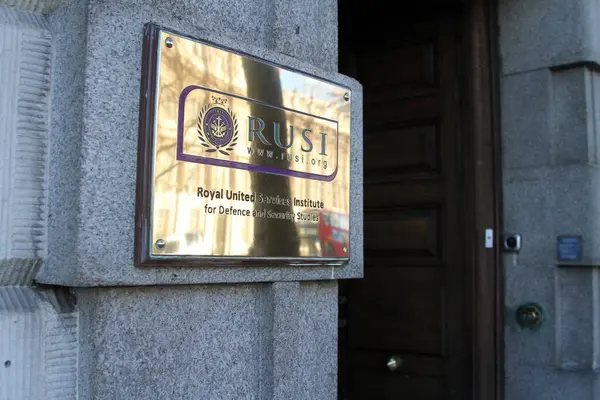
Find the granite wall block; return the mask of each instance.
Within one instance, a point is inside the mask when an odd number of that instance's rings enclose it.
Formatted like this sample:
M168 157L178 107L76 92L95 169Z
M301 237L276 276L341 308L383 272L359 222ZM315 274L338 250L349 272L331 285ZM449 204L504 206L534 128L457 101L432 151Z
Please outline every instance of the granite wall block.
M337 287L335 283L286 282L270 284L210 285L145 288L83 288L75 290L81 317L79 379L79 399L180 399L184 398L213 399L320 399L335 398L337 387L336 339L337 335Z
M321 8L288 1L269 1L203 2L188 0L179 2L111 1L68 1L49 16L57 44L57 74L55 78L55 89L50 159L51 218L50 223L50 257L37 278L43 283L80 286L137 285L313 280L349 278L362 276L362 87L354 80L335 73L337 56L321 56L337 49L337 29L328 26L335 25L336 1L321 1ZM136 269L133 265L133 246L136 182L140 77L143 25L149 21L190 35L241 51L335 82L352 90L351 189L351 227L350 265L343 267L248 268ZM289 29L284 20L307 27L307 31ZM324 31L315 29L325 25Z
M600 8L598 2L594 0L565 1L559 0L500 0L498 6L500 33L500 49L502 57L502 69L505 74L510 74L584 62L600 63L600 42L597 38L597 18Z

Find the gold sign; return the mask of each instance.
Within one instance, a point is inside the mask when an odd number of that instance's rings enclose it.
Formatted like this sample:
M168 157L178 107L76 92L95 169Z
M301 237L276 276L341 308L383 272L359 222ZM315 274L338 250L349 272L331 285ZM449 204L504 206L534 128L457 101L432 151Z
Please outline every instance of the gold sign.
M136 264L140 266L159 265L196 265L214 262L232 264L271 263L291 265L306 264L342 264L349 258L350 112L351 93L349 89L254 58L236 53L164 30L154 25L147 25L144 56L136 228Z

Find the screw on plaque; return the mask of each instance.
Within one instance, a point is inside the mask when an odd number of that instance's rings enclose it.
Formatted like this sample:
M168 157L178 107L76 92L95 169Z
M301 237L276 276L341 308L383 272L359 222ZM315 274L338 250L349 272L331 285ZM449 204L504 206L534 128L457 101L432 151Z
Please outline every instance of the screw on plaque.
M164 239L158 239L155 244L156 248L159 250L164 250L166 244Z
M344 99L345 101L349 101L350 99L350 95L349 93L345 93L344 95Z
M342 247L344 248L342 249L344 253L347 253L348 249L346 247Z
M165 41L165 43L168 48L172 48L174 44L173 39L171 37L167 37Z

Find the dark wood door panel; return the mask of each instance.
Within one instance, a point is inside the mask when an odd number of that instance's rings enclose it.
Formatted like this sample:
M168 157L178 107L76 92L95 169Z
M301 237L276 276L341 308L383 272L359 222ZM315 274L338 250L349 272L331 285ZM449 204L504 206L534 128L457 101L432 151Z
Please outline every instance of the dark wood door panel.
M368 103L372 100L381 101L402 97L412 96L438 88L438 72L436 66L436 44L434 40L417 43L413 43L397 49L392 48L385 51L366 53L359 59L358 68L361 72L363 78L361 82L365 90L365 99ZM398 59L405 61L398 64Z
M365 182L364 199L364 208L368 210L371 209L390 208L402 206L417 206L421 204L438 204L442 202L443 192L437 180L422 181L418 175L413 175L408 179L403 175L404 180L398 182L390 181L384 178L375 176Z
M360 400L364 399L375 400L442 400L448 398L444 396L445 378L433 376L403 373L397 371L393 372L386 370L385 363L386 358L380 357L378 365L368 365L353 363L349 364L351 373L349 377L350 387L347 394L348 400Z
M415 121L434 120L438 118L442 113L443 101L439 96L433 95L423 95L423 96L399 99L393 101L375 102L369 102L365 99L364 110L364 124L365 136L374 131L380 130L392 124L405 123L414 123Z
M456 389L455 383L469 380L469 353L464 333L469 322L464 316L465 255L460 246L463 227L461 149L459 142L459 113L456 21L452 15L439 15L413 29L399 26L398 36L388 41L386 46L368 46L356 52L356 73L364 88L364 177L364 230L365 278L344 284L343 295L346 299L339 314L348 321L340 331L346 352L349 388L344 395L350 399L469 399L469 394ZM395 354L405 360L400 370L391 373L386 367L386 359Z
M348 325L348 345L356 349L387 350L391 349L407 354L424 354L432 356L442 356L444 352L444 336L443 307L444 295L442 277L439 267L405 267L400 270L396 268L371 268L365 275L364 282L358 283L352 289L352 298L348 299L348 320L353 321L369 321L364 326Z
M399 352L381 351L369 351L353 350L350 354L349 363L353 366L367 373L378 373L387 374L391 376L398 375L417 375L427 377L442 378L446 377L444 361L442 357L413 354L408 354ZM387 361L394 356L400 360L400 367L395 371L390 371L387 366Z
M364 374L364 377L359 381L355 380L355 375L352 374L351 380L353 380L349 395L347 396L348 400L362 399L383 400L398 400L402 399L413 400L446 400L443 379L437 378L405 375L389 376L383 376L379 374Z
M348 400L355 399L392 400L404 399L411 400L415 399L432 400L439 400L444 399L445 374L443 360L439 358L416 355L406 355L389 352L370 352L352 351L349 355L349 367L352 372L350 378L350 386L348 392ZM393 356L400 360L401 364L398 370L392 372L386 366L388 359Z
M407 209L391 210L382 209L376 210L365 210L364 227L365 236L364 253L366 258L374 258L379 257L388 258L392 257L399 258L424 258L434 261L440 261L440 214L437 208L422 209L406 208Z
M365 179L368 180L372 177L382 178L388 180L395 179L401 179L407 175L416 176L420 178L434 178L439 177L440 155L439 150L439 130L435 121L425 121L419 124L408 126L393 126L377 131L371 131L364 137L365 159Z
M365 163L364 199L365 209L365 280L340 282L340 317L344 323L340 329L340 400L404 399L409 400L490 400L502 397L502 350L501 294L498 250L483 249L481 234L487 228L498 229L498 166L495 151L498 147L495 78L495 1L436 0L413 3L409 12L396 15L386 14L384 1L366 6L356 0L344 1L339 5L353 10L341 33L340 59L343 73L353 76L363 84ZM385 366L392 354L404 359L401 369L391 373ZM434 218L418 214L428 209L438 210ZM434 123L436 133L420 128Z

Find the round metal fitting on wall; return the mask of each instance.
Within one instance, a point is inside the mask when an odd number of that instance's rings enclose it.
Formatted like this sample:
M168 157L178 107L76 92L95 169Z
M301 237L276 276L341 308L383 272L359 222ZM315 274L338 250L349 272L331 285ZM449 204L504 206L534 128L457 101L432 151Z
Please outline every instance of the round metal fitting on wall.
M516 319L518 323L522 328L532 330L538 330L543 323L545 319L543 308L539 304L535 303L527 303L522 305L517 309L516 314Z

